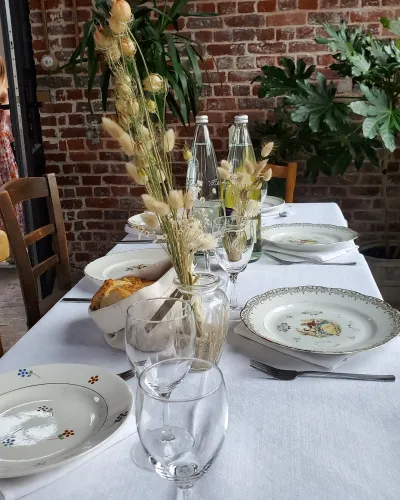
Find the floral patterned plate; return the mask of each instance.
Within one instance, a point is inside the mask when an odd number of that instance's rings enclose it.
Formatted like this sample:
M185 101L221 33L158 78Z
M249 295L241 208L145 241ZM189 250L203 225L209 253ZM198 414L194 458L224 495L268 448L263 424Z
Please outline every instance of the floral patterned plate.
M349 290L310 286L302 286L293 288L283 288L270 291L250 299L241 313L241 318L248 329L257 335L269 341L291 349L320 354L348 354L372 349L383 345L396 337L400 332L400 312L382 300Z
M262 229L262 238L278 246L282 249L300 251L310 251L331 250L358 237L358 233L346 227L327 224L295 223L291 224L281 224L264 227Z
M117 279L132 274L135 269L139 269L145 266L153 264L166 258L166 252L161 248L149 248L151 249L134 250L110 254L95 260L86 266L84 270L85 275L98 282L102 283L105 279Z
M133 398L128 386L121 378L98 367L72 364L57 364L21 368L10 373L0 374L0 478L21 476L41 472L83 454L96 447L109 438L123 425L127 416L131 412Z

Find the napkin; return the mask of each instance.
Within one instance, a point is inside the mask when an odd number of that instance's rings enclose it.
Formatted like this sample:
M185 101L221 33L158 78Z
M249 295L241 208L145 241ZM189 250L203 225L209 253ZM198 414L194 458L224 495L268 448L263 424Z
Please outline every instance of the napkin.
M63 465L61 464L53 469L40 473L34 474L27 476L4 479L0 479L0 500L17 500L61 478L84 464L106 450L120 442L136 432L136 427L134 415L132 413L126 420L125 424L111 437L92 451L88 452L81 456L74 459Z
M354 242L343 243L340 247L330 250L323 250L316 252L308 252L282 249L278 245L268 242L263 245L263 249L284 260L291 262L296 262L303 261L308 259L315 260L322 262L330 261L348 253L358 249Z
M336 368L351 359L354 355L330 355L316 354L293 350L268 341L254 334L241 322L235 327L234 332L239 335L262 345L274 351L277 351L286 355L285 366L280 366L280 368L287 369L297 369L297 367L292 366L296 359L298 359L332 370Z

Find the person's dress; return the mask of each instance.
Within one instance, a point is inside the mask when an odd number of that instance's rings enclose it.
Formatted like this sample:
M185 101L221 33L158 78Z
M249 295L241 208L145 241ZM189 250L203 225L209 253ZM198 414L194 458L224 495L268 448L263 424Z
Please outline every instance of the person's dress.
M12 148L13 138L10 125L7 119L7 115L4 110L0 110L0 186L11 180L18 178L18 168L15 159L14 153ZM24 233L24 222L22 206L23 205L19 204L15 207L21 229ZM0 217L0 229L4 229L3 223Z

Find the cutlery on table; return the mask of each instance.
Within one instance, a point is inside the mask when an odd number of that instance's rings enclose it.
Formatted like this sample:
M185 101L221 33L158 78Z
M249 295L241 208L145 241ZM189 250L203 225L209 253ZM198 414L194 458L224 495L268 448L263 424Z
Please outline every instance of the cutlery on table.
M134 377L135 375L133 371L131 369L124 372L116 374L125 381L130 379Z
M323 377L330 378L355 379L356 380L379 381L395 381L395 375L380 375L362 374L316 371L298 371L275 368L260 362L254 360L250 360L250 366L276 379L283 380L293 380L299 376Z
M89 303L93 300L90 298L81 298L69 297L65 297L61 299L61 302L82 302Z
M147 239L145 240L123 240L115 242L113 243L118 244L138 244L153 243L154 240L152 239Z
M287 261L269 253L264 250L264 253L273 260L277 262L282 265L289 265L309 263L319 265L325 265L338 266L342 265L347 266L352 266L356 265L356 262L336 262L338 263L330 262L322 262L318 260L310 258L304 258L304 260L292 262L293 261Z

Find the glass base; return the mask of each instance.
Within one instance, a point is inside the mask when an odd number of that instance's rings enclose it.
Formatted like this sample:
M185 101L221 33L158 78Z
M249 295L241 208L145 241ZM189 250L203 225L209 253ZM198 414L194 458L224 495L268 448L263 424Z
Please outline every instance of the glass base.
M194 446L194 438L187 430L177 427L170 427L166 428L162 428L152 431L147 434L147 439L152 442L151 449L154 450L155 455L171 458L171 459L189 451Z
M133 461L137 466L143 470L150 472L154 472L154 468L151 463L148 455L139 439L138 433L134 433L135 443L131 450L131 457Z

